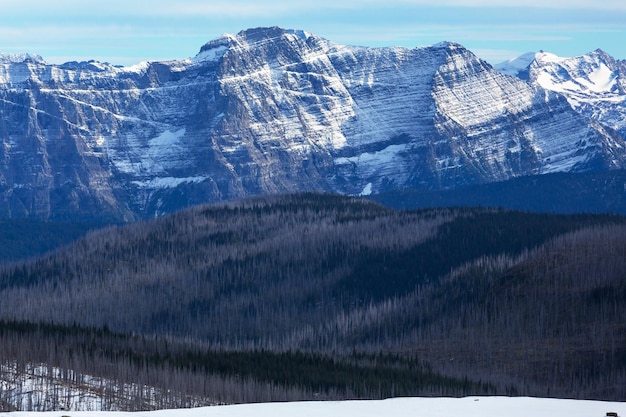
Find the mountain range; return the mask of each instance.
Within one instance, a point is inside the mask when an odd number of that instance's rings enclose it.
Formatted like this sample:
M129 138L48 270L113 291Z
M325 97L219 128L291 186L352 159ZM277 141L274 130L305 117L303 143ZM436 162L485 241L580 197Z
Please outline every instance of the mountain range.
M250 29L205 43L195 57L179 61L145 62L128 68L92 61L50 65L37 55L0 55L0 218L29 217L34 219L121 221L149 218L195 204L228 200L254 195L309 191L322 191L353 195L368 195L410 190L436 191L492 183L519 177L559 172L598 172L626 168L624 63L598 50L579 58L563 59L541 52L495 68L458 44L450 42L412 49L395 47L377 48L343 46L304 31L273 27Z

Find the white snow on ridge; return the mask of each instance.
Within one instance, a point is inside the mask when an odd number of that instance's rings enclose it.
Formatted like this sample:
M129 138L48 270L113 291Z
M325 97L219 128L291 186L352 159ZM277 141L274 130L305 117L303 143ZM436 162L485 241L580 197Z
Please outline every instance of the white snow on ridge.
M620 416L626 416L626 403L594 401L549 399L522 397L466 397L464 398L400 398L377 401L298 402L249 404L144 412L72 412L71 417L248 417L252 416L259 417L378 417L382 416L405 417L571 417L605 417L607 412L616 413ZM68 414L67 410L56 412L23 412L6 414L22 417L60 417Z
M306 41L312 34L306 31L302 30L286 29L285 32L289 34L295 35Z
M45 64L44 59L39 55L27 53L0 53L0 62L11 63L21 63L25 61L33 61L38 63Z
M550 63L560 63L566 61L571 58L565 57L561 57L556 55L552 53L542 51L536 54L536 60L541 63L543 64Z
M494 68L500 72L507 75L516 76L518 75L520 71L527 69L530 65L536 58L538 54L534 52L529 52L520 56L503 62L495 65Z
M144 72L149 68L150 64L150 62L146 61L142 61L142 62L129 66L119 69L119 71L131 73L135 73L139 74Z
M593 96L593 93L602 94L610 94L616 83L616 78L613 73L606 65L602 63L592 72L585 77L579 77L565 81L557 80L550 72L542 72L537 76L537 81L543 88L562 93L579 94L582 96Z
M215 48L209 49L201 52L191 59L191 63L197 63L214 61L222 57L226 51L227 51L228 47L224 45Z

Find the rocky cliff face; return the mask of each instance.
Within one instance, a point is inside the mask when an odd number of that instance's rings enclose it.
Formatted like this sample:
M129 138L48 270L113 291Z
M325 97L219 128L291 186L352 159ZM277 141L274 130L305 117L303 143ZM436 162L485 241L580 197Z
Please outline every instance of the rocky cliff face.
M338 45L302 31L264 28L226 35L204 45L196 57L182 61L143 63L126 69L96 62L48 65L37 56L0 56L0 216L29 216L41 218L89 218L128 219L149 217L190 205L264 193L317 190L356 194L366 194L408 188L437 189L504 180L515 176L561 171L603 170L623 167L626 159L622 135L576 112L562 95L499 72L456 43L444 43L424 48L363 48Z

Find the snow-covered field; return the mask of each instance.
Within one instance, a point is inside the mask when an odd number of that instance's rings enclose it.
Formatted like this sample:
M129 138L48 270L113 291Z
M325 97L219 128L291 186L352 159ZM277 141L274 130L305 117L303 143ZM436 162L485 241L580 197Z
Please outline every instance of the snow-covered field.
M626 416L626 403L593 401L546 399L517 397L468 397L464 398L401 398L378 401L303 402L251 404L210 407L133 413L113 412L47 412L43 413L25 412L8 413L9 417L59 417L63 416L78 417L248 417L382 417L521 417L605 417L609 412L616 413L620 416Z

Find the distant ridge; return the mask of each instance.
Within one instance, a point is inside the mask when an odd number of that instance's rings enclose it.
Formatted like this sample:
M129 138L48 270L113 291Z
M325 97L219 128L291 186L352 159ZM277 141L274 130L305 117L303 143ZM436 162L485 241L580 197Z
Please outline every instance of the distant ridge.
M610 213L626 215L626 170L617 170L599 173L557 173L517 178L501 182L472 186L453 190L431 191L410 190L373 195L368 198L397 209L410 209L440 207L497 207L535 212L556 213Z

